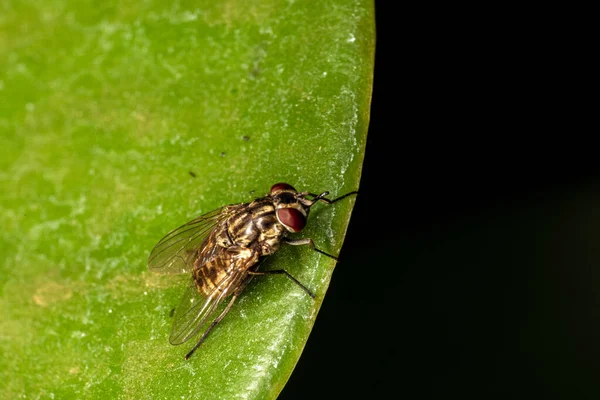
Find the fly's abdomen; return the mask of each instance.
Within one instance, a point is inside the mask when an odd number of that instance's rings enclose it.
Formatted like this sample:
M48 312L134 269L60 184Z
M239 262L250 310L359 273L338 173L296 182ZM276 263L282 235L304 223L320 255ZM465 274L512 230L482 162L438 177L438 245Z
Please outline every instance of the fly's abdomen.
M193 272L193 277L199 292L208 297L222 294L227 297L231 288L235 289L238 285L247 275L247 270L251 268L258 260L259 256L257 252L251 249L237 246L233 246L226 248L220 247L209 260L203 260L201 256L196 260Z

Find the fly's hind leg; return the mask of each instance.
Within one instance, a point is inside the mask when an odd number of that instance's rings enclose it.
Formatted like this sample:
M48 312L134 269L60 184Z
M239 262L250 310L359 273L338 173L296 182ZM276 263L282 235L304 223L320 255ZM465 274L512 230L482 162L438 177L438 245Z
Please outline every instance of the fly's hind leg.
M232 295L232 297L227 306L223 311L218 317L214 319L210 326L209 326L195 346L191 350L191 351L186 354L185 359L188 360L204 341L213 328L222 320L229 311L241 291L236 291L236 293Z
M327 253L315 247L314 242L311 238L298 239L294 239L284 238L283 241L288 244L296 246L303 245L308 245L311 249L331 258L337 261L338 259L337 257Z

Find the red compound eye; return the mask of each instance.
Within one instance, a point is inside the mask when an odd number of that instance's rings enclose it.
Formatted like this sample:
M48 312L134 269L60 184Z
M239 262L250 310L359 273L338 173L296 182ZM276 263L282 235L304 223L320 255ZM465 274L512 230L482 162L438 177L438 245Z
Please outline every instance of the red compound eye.
M273 185L270 190L271 195L276 194L274 193L286 190L290 190L296 192L296 189L290 185L286 183L278 183L274 185Z
M299 210L292 208L282 208L277 210L277 217L280 222L289 230L293 232L298 232L302 230L306 224L306 218Z

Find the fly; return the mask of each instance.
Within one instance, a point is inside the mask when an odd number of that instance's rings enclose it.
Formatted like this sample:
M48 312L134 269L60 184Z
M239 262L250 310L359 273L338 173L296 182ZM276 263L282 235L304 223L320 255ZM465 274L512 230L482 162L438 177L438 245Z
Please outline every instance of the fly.
M225 299L229 299L226 307L204 330L198 342L184 358L188 360L203 342L211 331L225 316L251 279L258 275L284 275L314 299L315 295L304 285L285 270L258 271L260 264L266 257L275 253L283 242L292 245L308 245L314 250L333 259L338 258L315 247L313 240L309 238L293 239L287 235L302 231L306 224L310 209L318 200L330 205L358 192L354 191L332 200L326 198L329 192L318 194L299 192L289 184L277 183L271 187L269 194L252 202L225 206L202 215L166 235L153 249L148 260L148 269L161 274L191 273L191 281L174 315L174 321L170 336L170 344L177 345L185 343L201 330L211 319Z

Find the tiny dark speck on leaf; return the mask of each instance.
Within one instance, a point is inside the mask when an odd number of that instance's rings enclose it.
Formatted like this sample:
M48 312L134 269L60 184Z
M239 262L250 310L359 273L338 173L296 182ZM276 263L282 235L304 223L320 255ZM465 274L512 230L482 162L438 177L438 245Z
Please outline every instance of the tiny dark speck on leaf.
M223 157L227 154L223 151L223 152L220 153L220 156Z
M250 191L250 194L254 194L255 192L254 188L253 190Z
M191 177L196 178L197 175L192 171L189 171L190 176L193 176Z
M244 141L249 141L250 139L250 137L246 135L244 135L243 138Z
M172 318L174 316L175 308L172 308L169 313L169 317Z

